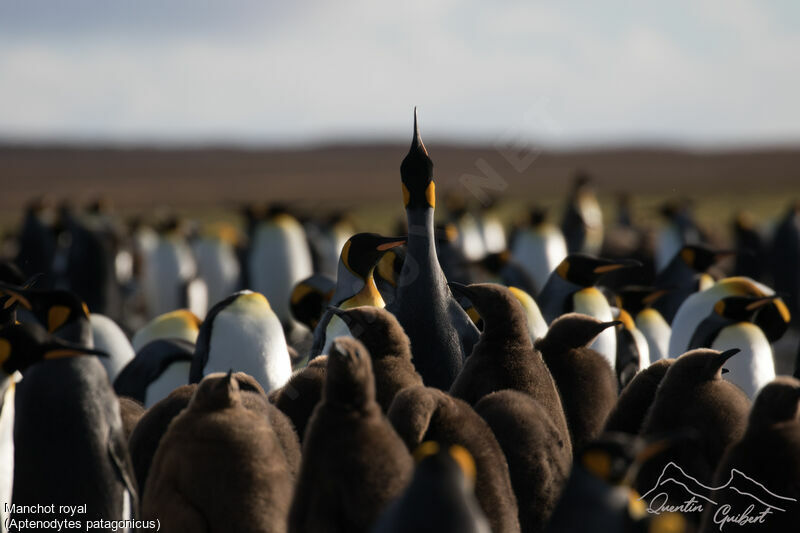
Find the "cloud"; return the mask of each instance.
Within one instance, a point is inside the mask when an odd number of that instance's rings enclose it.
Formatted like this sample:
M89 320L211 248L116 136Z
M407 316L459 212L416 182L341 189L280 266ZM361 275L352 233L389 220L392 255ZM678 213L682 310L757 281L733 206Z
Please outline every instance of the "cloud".
M792 4L773 5L711 0L668 4L627 2L559 4L507 0L490 4L474 1L379 3L356 0L304 4L246 1L222 4L208 0L144 1L128 4L79 0L61 4L33 0L3 4L0 11L0 136L34 138L75 137L116 140L300 142L325 138L407 137L411 107L419 104L427 137L490 138L515 129L529 139L555 143L610 142L634 139L667 139L691 142L759 142L800 139L800 106L795 105L800 73L791 67L800 49L800 39L790 19L798 14Z

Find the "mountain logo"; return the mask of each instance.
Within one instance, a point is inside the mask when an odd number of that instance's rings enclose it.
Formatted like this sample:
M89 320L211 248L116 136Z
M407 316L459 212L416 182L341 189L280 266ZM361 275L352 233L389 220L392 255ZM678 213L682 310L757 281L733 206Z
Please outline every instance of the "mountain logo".
M749 477L738 469L732 468L727 482L717 487L705 485L685 472L680 466L673 462L669 462L662 471L654 487L642 495L639 500L645 502L647 511L652 514L658 514L670 512L686 513L701 513L708 508L715 508L713 520L721 530L725 524L747 525L766 522L768 515L787 511L788 506L798 504L796 499L779 495L767 489L764 485ZM717 501L722 495L728 503L721 505ZM728 490L733 494L725 494Z

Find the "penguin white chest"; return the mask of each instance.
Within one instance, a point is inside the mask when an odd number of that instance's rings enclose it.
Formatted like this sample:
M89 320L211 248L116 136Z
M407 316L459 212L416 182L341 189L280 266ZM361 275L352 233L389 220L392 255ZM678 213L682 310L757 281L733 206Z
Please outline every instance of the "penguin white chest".
M291 377L291 363L283 331L279 320L271 310L265 307L256 309L236 307L220 311L213 320L208 359L203 372L204 375L214 372L241 371L253 376L262 386L266 392L282 386Z
M573 311L595 317L604 322L612 321L614 318L610 307L607 301L600 291L593 287L590 287L579 291L573 295ZM601 333L590 347L598 352L606 358L613 369L615 369L617 344L616 339L616 330L613 328L608 328Z
M145 395L144 407L148 409L153 405L170 394L174 390L181 386L189 383L189 377L191 361L178 361L168 366L161 374L161 375L148 385Z
M742 350L726 362L725 367L729 372L723 375L723 378L737 385L753 400L760 389L776 377L773 353L770 343L760 328L752 323L742 322L725 327L721 330L710 347L715 350L723 351L734 348Z

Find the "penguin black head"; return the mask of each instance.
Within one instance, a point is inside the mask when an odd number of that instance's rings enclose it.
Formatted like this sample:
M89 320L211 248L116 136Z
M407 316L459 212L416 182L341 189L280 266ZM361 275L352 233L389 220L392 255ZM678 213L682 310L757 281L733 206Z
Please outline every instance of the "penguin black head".
M481 265L491 273L496 274L511 260L511 254L509 250L505 250L498 253L491 253L486 255L481 261Z
M455 282L447 283L455 295L468 298L484 322L484 331L487 332L498 325L502 326L505 332L509 328L524 328L521 330L527 331L527 317L521 303L508 288L502 285L491 283L472 284L467 286Z
M435 185L433 179L433 164L421 139L418 126L416 107L414 113L414 132L410 149L407 155L401 163L401 175L404 204L407 209L426 209L435 207Z
M62 340L50 334L37 324L27 323L17 323L0 328L0 366L6 374L12 374L16 371L24 372L28 367L41 361L86 355L95 355L107 357L106 353L102 351L83 347L77 344Z
M559 317L552 322L545 337L537 340L536 347L541 350L554 349L572 349L584 347L590 345L599 334L610 327L621 325L622 321L603 322L591 316L579 313L569 313Z
M297 283L293 289L290 298L290 310L294 318L307 326L313 331L327 306L335 291L336 282L324 274L317 273Z
M235 373L231 370L227 373L211 373L204 377L200 382L189 404L189 409L206 410L213 410L222 409L239 405L241 401L239 373Z
M756 397L749 418L749 428L766 428L776 423L800 420L800 380L787 376L780 376L763 387Z
M477 471L473 457L464 447L456 444L444 449L436 441L426 441L419 445L415 450L413 454L417 467L415 477L423 477L431 479L446 479L455 480L459 486L470 489L474 488Z
M26 309L30 310L39 321L51 333L68 325L82 322L88 325L89 315L88 307L74 293L64 290L39 290L16 286L0 282L0 294L4 294Z
M348 326L353 336L365 345L373 359L380 359L388 355L411 355L411 345L408 337L400 324L393 314L384 309L371 306L361 306L345 310L337 308L331 308L332 312L341 318Z
M574 284L584 287L588 287L592 286L599 280L602 275L619 269L626 268L638 267L642 266L641 262L632 259L612 260L596 257L588 254L578 253L571 253L556 267L556 272L561 278Z
M619 485L624 481L629 470L641 448L642 441L635 436L623 433L605 433L597 439L586 445L579 453L577 457L580 466L595 477L612 485Z
M669 376L680 376L679 380L673 377L674 381L686 385L692 385L713 380L722 380L722 375L728 371L722 366L733 356L740 352L738 348L727 350L722 352L710 349L702 348L686 352L679 357L667 372L665 379Z
M397 247L386 252L379 261L376 267L375 274L376 278L379 278L386 282L393 287L397 287L397 281L402 271L402 267L405 260L405 248L401 247Z
M615 305L623 308L634 316L643 309L651 306L662 297L670 292L670 289L666 288L657 289L649 286L629 285L616 290L616 294L619 300Z
M741 321L753 322L757 314L767 305L773 302L778 296L761 297L741 296L730 296L721 299L715 303L713 310L716 314L733 322L743 322Z
M736 252L732 250L716 250L701 244L687 244L682 247L678 254L682 261L689 267L697 272L704 272L709 268L719 261L727 257L734 255Z
M347 337L340 337L334 340L327 362L327 375L323 390L323 396L326 402L349 409L361 409L375 401L375 385L370 356L364 345L356 339Z
M540 206L535 206L530 209L529 215L529 225L534 228L538 227L546 221L547 217L547 213L546 209Z
M23 287L24 288L30 288L40 276L39 273L26 281L24 275L14 262L8 261L0 261L0 282ZM18 299L9 294L3 294L0 291L0 325L4 324L13 323L16 318L15 308L18 303Z
M384 252L402 245L406 243L406 237L384 237L374 233L361 233L351 236L342 249L340 256L342 263L354 274L363 279L367 277L381 258Z

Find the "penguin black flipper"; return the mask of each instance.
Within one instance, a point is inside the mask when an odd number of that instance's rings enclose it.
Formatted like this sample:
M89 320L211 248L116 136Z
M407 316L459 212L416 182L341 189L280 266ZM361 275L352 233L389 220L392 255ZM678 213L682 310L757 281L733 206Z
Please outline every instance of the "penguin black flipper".
M239 297L240 292L236 292L217 303L209 310L199 330L189 375L189 383L199 383L203 377L203 371L208 361L213 327L213 323L217 315Z
M117 428L109 427L108 444L107 448L112 465L116 471L118 478L125 486L130 496L131 518L138 517L139 507L138 487L135 474L122 427Z
M313 342L311 350L309 354L309 360L321 355L326 342L326 331L330 321L334 315L331 309L328 308L321 317L313 333Z

